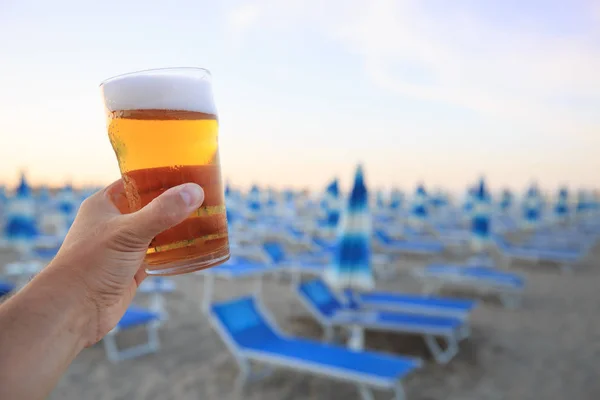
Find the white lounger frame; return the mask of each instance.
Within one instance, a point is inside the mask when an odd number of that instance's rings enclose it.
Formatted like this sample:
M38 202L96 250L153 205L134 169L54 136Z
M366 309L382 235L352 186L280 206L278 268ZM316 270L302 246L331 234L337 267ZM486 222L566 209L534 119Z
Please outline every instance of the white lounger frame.
M245 351L238 346L229 335L226 328L222 325L217 317L209 313L209 318L212 324L233 355L240 369L240 373L236 381L236 390L241 391L248 382L264 378L272 372L272 367L278 367L315 375L325 376L337 380L356 384L362 400L374 400L372 389L389 390L393 392L392 400L405 400L406 396L401 381L391 383L388 379L377 379L360 374L346 373L335 369L331 369L315 363L304 362L266 354L256 351ZM259 300L255 298L255 302L267 325L278 335L285 338L290 336L279 330L272 316ZM266 371L258 374L252 372L252 361L267 365Z
M319 310L297 290L297 296L302 304L307 308L312 316L318 321L325 331L325 340L332 341L335 339L335 327L337 326L350 329L351 334L351 338L360 338L354 339L362 342L365 330L373 330L387 332L409 333L410 334L422 335L425 341L426 345L436 361L440 364L447 364L459 351L459 341L470 337L470 327L465 320L462 326L459 330L445 329L432 329L426 332L416 329L411 325L389 324L390 325L376 324L351 324L343 319L328 319L323 317ZM441 337L446 341L447 345L445 351L439 344L436 337ZM362 347L362 343L358 346Z

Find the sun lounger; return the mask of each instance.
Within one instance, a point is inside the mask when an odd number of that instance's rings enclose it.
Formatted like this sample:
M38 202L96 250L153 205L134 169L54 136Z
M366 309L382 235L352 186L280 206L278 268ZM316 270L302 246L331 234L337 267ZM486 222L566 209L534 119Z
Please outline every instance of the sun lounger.
M274 367L323 376L357 385L360 394L363 400L373 400L372 389L380 389L392 391L396 400L405 399L401 380L421 366L420 360L363 351L357 352L338 346L288 336L279 331L270 317L252 297L245 297L224 303L211 305L211 321L238 363L240 372L237 383L239 388L250 380L265 376L252 373L252 364L258 363L267 367L267 373Z
M14 290L15 290L16 286L16 285L11 282L7 281L0 280L0 297L2 297L8 294Z
M158 328L160 324L160 315L155 312L135 306L130 306L115 328L112 330L103 338L103 342L107 357L110 361L115 363L127 359L133 358L158 351L160 346L158 334ZM144 326L146 329L148 340L144 343L120 351L116 342L118 332L140 326Z
M326 264L309 257L300 257L293 259L287 255L284 248L280 243L274 242L267 242L262 245L264 249L274 264L284 267L292 273L292 280L294 283L298 282L301 276L305 274L315 276L320 276L323 274Z
M561 272L572 272L575 266L581 263L586 256L590 248L591 244L585 246L579 249L566 249L554 248L546 246L538 246L519 245L511 244L500 236L495 239L496 246L506 261L507 266L511 265L513 261L520 260L541 263L550 263L557 264Z
M390 237L383 230L377 230L375 233L375 238L380 248L386 252L419 255L424 255L437 254L444 251L444 245L440 241L433 239L418 239L396 240Z
M517 274L496 269L492 267L482 266L475 266L451 264L431 264L424 268L416 269L412 272L424 282L426 287L425 292L434 292L446 286L451 286L463 288L485 294L492 294L496 295L504 306L509 307L515 307L520 303L525 283L524 278Z
M474 309L477 305L477 301L447 298L425 295L401 293L371 292L357 294L355 300L361 308L365 308L412 313L427 315L453 317L463 320L467 320Z
M458 318L383 311L365 310L353 308L339 300L332 290L321 280L316 279L300 284L297 291L300 300L324 328L328 339L333 338L333 328L338 327L346 327L351 329L352 334L351 341L352 345L361 348L364 329L392 332L415 334L423 336L427 346L437 362L444 364L450 361L458 352L458 342L469 336L469 328L466 322ZM438 336L446 340L447 346L444 351L437 341Z
M214 289L214 282L216 278L229 280L240 279L255 278L256 283L254 293L259 294L262 289L262 278L266 275L280 272L282 267L272 263L266 263L243 257L233 257L226 262L218 266L199 271L200 274L204 276L204 287L202 304L205 311L208 312L210 304L212 300Z

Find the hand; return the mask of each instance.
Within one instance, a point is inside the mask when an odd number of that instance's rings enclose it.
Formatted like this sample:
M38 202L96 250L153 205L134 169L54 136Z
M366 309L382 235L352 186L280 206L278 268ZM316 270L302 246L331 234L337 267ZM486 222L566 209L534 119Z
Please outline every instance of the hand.
M82 204L75 220L54 260L46 269L53 271L55 276L59 276L64 284L60 290L71 290L80 292L89 318L83 340L86 346L94 344L115 327L131 302L139 285L147 275L142 264L150 242L156 235L181 222L203 203L204 193L201 187L193 183L185 184L169 189L137 212L126 214L121 212L127 209L123 183L119 180L85 200Z

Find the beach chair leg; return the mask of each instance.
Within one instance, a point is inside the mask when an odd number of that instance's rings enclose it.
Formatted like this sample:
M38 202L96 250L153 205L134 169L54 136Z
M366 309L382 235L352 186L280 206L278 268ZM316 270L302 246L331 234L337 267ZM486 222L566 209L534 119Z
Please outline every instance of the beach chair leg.
M121 350L119 350L116 341L116 334L112 331L103 338L103 343L108 360L114 363L144 355L157 352L160 348L160 342L158 334L158 329L160 325L160 321L156 321L146 324L147 342L142 344Z
M147 344L149 353L158 352L160 348L160 342L158 333L158 329L161 325L160 320L158 321L152 322L149 324L147 326L148 343Z
M437 362L441 364L445 364L449 362L458 352L458 342L456 336L452 335L446 336L447 346L444 351L439 344L434 336L430 335L425 335L425 341L428 348L434 357Z
M110 362L116 363L120 361L120 358L115 336L114 333L109 332L102 340L103 344L107 357Z
M399 382L395 385L394 392L394 396L393 400L405 400L406 398L404 389L401 383Z
M359 383L358 388L361 399L362 400L374 400L374 397L370 389L365 386L366 385L360 384Z
M162 321L168 321L168 313L165 306L163 296L158 292L154 292L151 296L149 309L157 313Z
M243 393L244 388L248 382L250 378L251 372L251 366L247 360L237 359L240 370L238 375L235 381L235 392L239 394Z

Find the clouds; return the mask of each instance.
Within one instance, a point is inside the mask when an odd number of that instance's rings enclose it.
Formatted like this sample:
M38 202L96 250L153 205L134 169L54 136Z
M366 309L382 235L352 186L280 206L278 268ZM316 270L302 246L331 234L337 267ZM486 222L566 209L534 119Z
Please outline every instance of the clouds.
M248 3L235 8L227 15L227 26L229 30L236 34L241 34L253 26L259 19L261 15L262 8L255 4Z
M265 17L260 23L260 29L306 29L306 25L317 26L324 37L335 40L347 51L361 56L365 72L375 85L404 96L466 108L498 118L514 120L559 133L565 129L584 130L595 129L600 123L596 117L580 110L580 102L600 104L600 34L591 30L588 35L560 35L561 21L558 8L545 13L543 9L531 9L527 15L517 8L511 13L520 17L511 27L510 21L489 21L495 10L479 10L469 7L469 2L438 3L438 7L427 7L428 2L409 0L373 0L331 1L324 5L317 1L294 2L289 7L287 3L265 0L252 3L252 13L246 11L248 4L235 11L232 15L257 15L259 9L265 10ZM531 28L553 25L553 31Z

